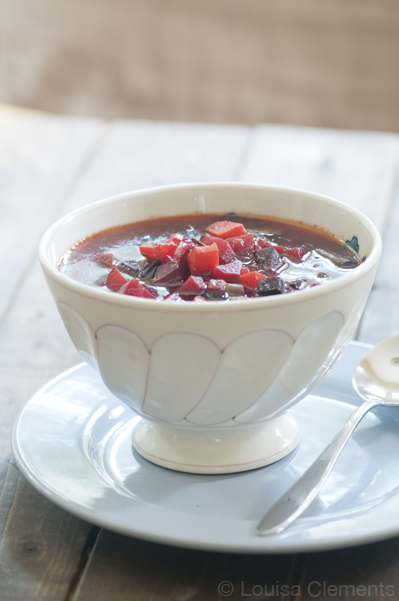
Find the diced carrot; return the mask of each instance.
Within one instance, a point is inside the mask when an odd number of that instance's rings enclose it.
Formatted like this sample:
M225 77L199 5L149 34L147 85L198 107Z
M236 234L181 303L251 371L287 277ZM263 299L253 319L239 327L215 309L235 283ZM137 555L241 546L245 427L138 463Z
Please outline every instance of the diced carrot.
M209 246L196 246L188 253L187 258L191 275L208 275L212 272L213 268L219 264L219 250L216 244L212 244Z
M231 222L227 221L221 221L219 222L215 222L206 228L204 229L211 235L220 238L225 239L243 235L247 233L245 227L240 223Z
M115 259L113 254L111 253L103 253L97 260L98 262L103 265L110 268L113 266Z
M108 288L113 291L116 292L128 281L117 268L118 267L113 267L113 268L108 275L105 283Z
M255 289L257 288L259 279L261 279L265 278L265 275L259 272L253 271L254 272L249 272L242 275L240 277L238 280L238 283L248 288L256 290Z
M228 241L218 238L211 236L201 236L201 242L206 245L216 244L219 250L219 264L225 264L231 262L235 257L235 253Z
M168 255L173 258L175 252L178 245L174 242L166 241L168 242L154 243L149 243L139 246L140 251L142 255L149 259L162 259Z

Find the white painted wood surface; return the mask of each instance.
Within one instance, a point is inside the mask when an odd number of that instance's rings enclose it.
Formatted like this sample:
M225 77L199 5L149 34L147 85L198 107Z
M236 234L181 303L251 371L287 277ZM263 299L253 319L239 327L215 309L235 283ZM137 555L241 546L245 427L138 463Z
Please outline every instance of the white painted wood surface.
M58 600L67 601L107 600L112 590L116 599L217 599L216 583L225 566L228 577L239 580L244 573L252 573L251 580L266 578L263 559L252 561L245 557L221 555L216 562L213 554L190 551L174 553L179 566L168 560L168 547L137 541L96 529L53 506L29 485L10 461L10 432L18 410L34 391L58 373L80 361L66 334L44 281L36 257L37 242L47 224L61 214L85 203L132 189L182 182L235 180L301 187L334 196L366 212L384 230L384 256L359 334L361 339L372 342L398 330L399 280L395 275L399 258L399 197L395 189L399 165L397 135L277 126L244 127L132 121L105 123L95 119L74 119L36 113L11 111L3 107L0 111L0 410L0 601ZM280 582L292 585L301 575L302 560L294 556L269 558L279 574ZM339 552L332 552L331 584L340 578ZM150 558L138 571L129 568L143 556ZM114 561L116 549L123 549L125 561ZM158 581L149 563L159 563ZM270 582L274 575L269 571L266 577ZM370 558L377 552L370 546Z
M102 127L100 120L90 119L67 118L28 111L7 109L0 107L0 276L2 284L0 298L0 316L7 308L20 281L21 273L28 268L36 254L36 249L40 235L49 224L56 218L59 205L68 195L73 187L81 169L98 142Z
M171 184L210 181L229 181L235 179L249 145L252 131L248 128L239 126L222 126L140 121L116 121L110 125L96 153L79 182L67 205L68 210L106 197L133 190Z
M279 186L285 186L309 190L335 198L365 213L382 232L385 228L396 183L399 154L399 137L395 134L334 130L314 128L269 125L259 127L254 134L250 151L240 173L240 180Z

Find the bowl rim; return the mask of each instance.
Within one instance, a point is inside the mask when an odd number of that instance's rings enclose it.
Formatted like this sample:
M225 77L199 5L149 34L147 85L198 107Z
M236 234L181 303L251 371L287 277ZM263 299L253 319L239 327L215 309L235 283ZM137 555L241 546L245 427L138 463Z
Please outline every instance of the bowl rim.
M50 225L43 234L39 243L38 252L40 263L44 272L62 287L89 298L117 306L135 309L174 312L205 313L271 309L319 298L345 287L348 283L358 281L378 263L382 250L382 240L379 231L370 219L362 212L340 201L328 196L299 188L239 182L197 182L195 183L172 184L141 189L110 196L87 204L70 212ZM63 227L79 217L105 205L147 195L157 194L178 189L192 190L197 188L229 188L227 187L245 189L295 193L299 195L314 198L328 204L340 207L359 220L370 232L373 244L371 252L359 266L335 279L317 286L290 294L249 298L238 298L233 301L209 301L201 303L172 301L168 302L118 294L104 294L104 290L79 282L60 272L47 255L48 246L51 240Z

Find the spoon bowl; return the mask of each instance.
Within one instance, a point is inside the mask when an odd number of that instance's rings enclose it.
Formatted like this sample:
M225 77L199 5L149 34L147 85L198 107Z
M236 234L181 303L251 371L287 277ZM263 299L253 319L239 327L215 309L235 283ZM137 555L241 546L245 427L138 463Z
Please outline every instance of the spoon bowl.
M276 502L268 511L257 526L257 534L262 535L268 535L282 532L298 517L302 514L314 499L326 481L337 460L354 430L367 412L378 406L399 406L399 334L381 342L370 350L366 354L355 368L352 381L354 387L359 396L365 400L350 416L326 448L303 474Z
M387 403L399 403L399 334L381 342L367 353L355 368L352 381L354 387L358 395L367 401L377 401Z

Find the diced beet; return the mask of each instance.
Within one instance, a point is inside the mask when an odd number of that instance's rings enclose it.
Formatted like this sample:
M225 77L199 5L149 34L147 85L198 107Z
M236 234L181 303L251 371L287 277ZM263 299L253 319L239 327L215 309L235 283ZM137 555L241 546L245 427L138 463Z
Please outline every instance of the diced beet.
M234 252L238 257L242 257L249 256L253 247L254 241L254 237L252 233L244 234L244 235L227 239L227 241L231 246Z
M310 251L300 247L295 247L293 248L284 248L283 253L285 255L291 259L292 259L299 262L303 260L305 256L309 254L311 252Z
M103 265L110 268L114 265L115 259L114 255L111 253L103 253L97 260L98 262Z
M128 281L120 272L117 267L113 267L108 276L105 283L107 287L111 290L115 292L119 290L124 284L128 282Z
M180 294L189 295L197 294L201 292L207 288L206 284L202 277L198 276L190 276L180 287L177 292Z
M242 261L236 259L225 265L221 265L217 266L213 269L211 274L212 278L223 279L227 282L235 282L239 279L242 266Z
M207 283L207 289L210 291L215 290L224 291L226 287L226 283L227 282L222 279L210 279Z
M179 245L175 252L174 258L178 261L178 265L181 276L184 282L190 275L190 271L188 263L187 258L189 252L194 246L192 242L188 240L183 240Z
M187 249L186 253L182 256L179 258L178 263L179 271L184 282L190 275L190 270L187 257L188 257L188 253L190 252L190 249Z
M124 293L127 295L142 298L154 299L154 297L148 290L144 289L130 289Z
M157 297L157 294L155 290L145 284L142 284L141 287L136 289L136 293L133 286L129 286L130 281L124 294L145 298L149 298L153 299Z
M154 300L154 296L150 294L147 290L143 289L141 290L134 290L131 292L129 291L126 293L127 295L142 298L146 298Z
M238 283L246 287L254 290L257 289L259 279L263 279L266 277L264 274L254 271L253 272L249 272L240 276Z
M140 278L145 279L147 279L152 278L158 266L162 265L163 263L162 259L157 259L153 260L147 260L147 262L140 272Z
M219 264L225 264L231 262L235 258L235 254L231 246L228 241L223 240L223 239L210 236L201 236L201 242L206 245L210 245L214 243L216 244L219 250Z
M278 253L274 247L268 247L256 252L256 262L262 266L264 270L270 273L276 273L284 264L281 258Z
M290 290L289 286L281 278L278 277L268 278L258 280L257 292L259 296L267 296L272 295L283 294L289 292Z
M215 222L206 228L205 227L205 231L209 233L212 237L213 236L224 239L230 238L243 235L247 233L246 229L241 223L237 223L228 221L218 221L220 222Z
M153 299L154 297L146 287L137 279L131 279L124 288L124 294L126 295L139 297L144 298L149 298Z
M157 268L153 280L154 284L166 286L180 286L183 281L179 269L178 263L176 261L172 261L161 265Z
M213 268L219 264L219 251L216 244L212 244L209 246L195 246L188 254L187 259L191 275L199 276L202 275L208 275L212 272Z
M143 268L146 263L145 257L143 259L138 261L134 260L130 261L123 261L118 264L118 269L122 272L127 274L133 277L137 277L140 275Z
M178 245L173 242L167 241L168 242L154 243L149 243L138 246L142 255L150 259L161 259L168 255L173 257Z
M177 248L174 254L174 260L178 260L189 251L193 247L193 243L191 241L185 242L187 241L182 241Z
M151 286L145 283L143 283L143 287L148 291L153 298L157 298L158 296L158 290L155 286Z

